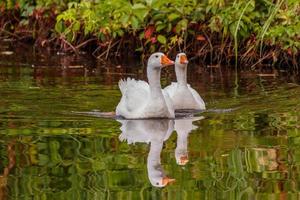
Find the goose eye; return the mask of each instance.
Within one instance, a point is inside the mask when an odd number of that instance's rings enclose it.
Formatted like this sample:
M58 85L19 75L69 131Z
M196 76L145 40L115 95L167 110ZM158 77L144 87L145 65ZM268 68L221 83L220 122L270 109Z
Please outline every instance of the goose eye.
M158 58L160 56L157 55L154 57Z
M159 185L158 181L156 184L157 185Z

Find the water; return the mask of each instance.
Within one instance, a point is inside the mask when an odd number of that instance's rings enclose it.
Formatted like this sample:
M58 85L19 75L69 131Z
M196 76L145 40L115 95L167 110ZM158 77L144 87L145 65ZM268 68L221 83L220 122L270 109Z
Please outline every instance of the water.
M256 72L239 72L237 88L234 72L226 68L218 69L212 68L206 69L197 65L189 66L189 82L201 95L206 102L209 110L199 114L193 118L175 120L142 120L130 121L96 117L94 113L114 111L120 97L117 82L122 77L131 77L145 79L145 74L140 64L133 62L120 66L114 63L102 64L85 57L79 59L69 56L51 56L13 49L13 54L7 53L0 54L0 199L172 199L299 199L300 148L300 129L299 125L300 95L299 79L294 75L279 71L276 77L258 76ZM162 73L162 82L165 87L174 79L173 68ZM160 181L162 177L168 177L169 184L164 187ZM9 46L2 45L2 51L11 50Z

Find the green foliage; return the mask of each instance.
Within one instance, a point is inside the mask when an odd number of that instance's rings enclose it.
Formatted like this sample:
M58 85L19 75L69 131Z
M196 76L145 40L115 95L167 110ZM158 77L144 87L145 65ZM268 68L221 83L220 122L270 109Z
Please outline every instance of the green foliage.
M80 0L5 0L1 2L0 3L0 8L1 6L6 10L18 10L18 9L22 12L32 13L33 10L43 8L49 8L53 6L55 6L56 10L58 10L65 9L68 2L77 2Z
M275 46L294 54L299 52L300 46L299 41L300 35L299 30L300 22L300 4L298 0L288 0L268 1L258 0L240 1L208 0L204 1L196 0L105 0L98 0L94 1L84 0L73 1L69 0L57 0L53 1L47 0L6 0L0 4L1 10L8 10L19 9L23 18L32 17L34 12L43 9L51 9L56 17L55 32L66 39L72 44L79 40L86 40L92 37L98 39L100 43L107 46L113 40L117 41L125 35L129 35L135 37L138 42L137 50L143 50L147 49L151 52L159 49L168 50L175 47L186 48L187 42L197 40L198 35L203 43L210 43L211 48L215 45L219 45L218 42L228 38L232 48L235 49L237 55L237 50L258 47L262 50L263 46ZM42 15L47 15L43 11ZM245 42L251 40L248 44Z
M230 1L226 2L222 0L218 1L207 1L205 2L193 0L168 0L160 1L156 0L150 1L137 0L132 2L120 0L116 0L108 1L104 0L93 4L87 1L69 4L69 8L57 17L56 31L66 36L70 41L74 41L76 35L82 30L85 36L92 34L104 41L120 37L125 33L134 34L140 31L140 39L145 39L144 44L157 47L156 39L161 45L167 48L176 45L181 45L186 38L187 35L195 37L203 31L188 28L194 23L207 23L211 32L216 32L226 37L234 38L236 44L235 48L237 51L237 42L245 40L252 34L257 35L263 43L274 45L283 45L284 48L291 48L295 51L299 50L299 13L299 2L292 0L279 2L274 4L268 1ZM154 24L155 30L145 36L148 26Z
M283 8L279 9L274 17L274 19L272 25L266 33L265 37L268 42L273 45L278 44L281 48L286 49L291 49L295 54L300 48L300 5L299 1L291 0L286 3Z

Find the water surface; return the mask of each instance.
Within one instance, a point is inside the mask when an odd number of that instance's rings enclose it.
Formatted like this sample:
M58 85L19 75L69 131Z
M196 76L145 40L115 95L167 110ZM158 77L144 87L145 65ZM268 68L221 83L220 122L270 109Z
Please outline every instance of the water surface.
M189 82L201 95L207 104L209 111L198 114L195 118L176 120L140 120L132 121L109 119L86 114L77 114L81 112L109 112L114 110L120 98L117 82L120 78L129 77L146 79L142 64L133 61L102 63L85 56L78 58L66 55L40 54L13 49L6 44L1 46L0 50L14 52L0 54L0 199L171 199L299 199L300 145L300 129L299 125L300 109L300 96L299 77L285 72L277 71L275 76L258 76L259 72L240 71L236 80L235 72L226 67L220 68L209 68L194 63L189 68ZM174 80L174 71L170 68L162 72L162 84L165 86ZM161 176L176 179L164 187L157 183Z

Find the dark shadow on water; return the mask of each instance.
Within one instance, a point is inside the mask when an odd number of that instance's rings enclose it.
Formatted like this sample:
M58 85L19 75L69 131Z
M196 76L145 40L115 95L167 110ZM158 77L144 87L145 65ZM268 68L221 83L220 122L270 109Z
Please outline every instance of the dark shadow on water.
M74 111L70 113L84 116L89 116L99 118L111 119L115 119L126 120L124 117L116 115L115 112L102 112L98 111L82 112L76 112ZM175 119L184 119L193 118L193 117L201 114L204 112L209 112L211 111L207 111L189 110L181 110L177 112L175 112ZM164 120L167 118L159 118L159 117L157 118L138 119L130 119L133 120ZM229 109L231 110L229 110L225 112L230 112L233 110ZM214 112L222 112L218 110Z

